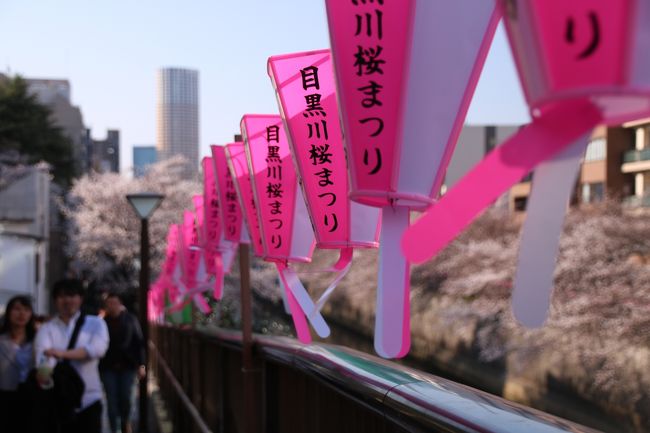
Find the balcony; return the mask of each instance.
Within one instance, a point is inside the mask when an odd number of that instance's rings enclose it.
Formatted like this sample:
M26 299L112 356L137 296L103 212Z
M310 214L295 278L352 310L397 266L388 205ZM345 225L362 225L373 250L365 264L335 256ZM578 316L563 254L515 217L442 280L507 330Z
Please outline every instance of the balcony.
M632 208L641 207L650 208L650 196L645 195L643 196L632 196L624 198L623 202L624 206L629 207L634 207Z
M624 153L623 158L623 163L637 162L650 160L650 148L646 148L641 150L632 150Z
M637 172L646 171L650 170L650 148L646 148L641 150L633 150L625 152L623 156L623 163L621 168L624 173L630 173Z

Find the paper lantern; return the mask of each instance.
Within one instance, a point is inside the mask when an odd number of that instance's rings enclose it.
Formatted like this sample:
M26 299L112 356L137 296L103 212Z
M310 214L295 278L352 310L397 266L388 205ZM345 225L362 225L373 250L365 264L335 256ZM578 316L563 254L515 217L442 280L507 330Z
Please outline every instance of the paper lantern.
M166 239L165 256L159 276L150 289L150 297L151 315L150 320L156 320L161 318L164 313L165 301L165 296L168 295L171 302L173 303L177 301L179 296L178 283L174 278L175 271L178 265L177 255L178 247L178 224L171 224L168 229L168 233Z
M256 209L246 155L243 143L231 143L226 145L226 155L229 169L233 178L235 187L244 218L245 223L250 237L254 255L260 257L264 257L264 246L262 241L259 222Z
M179 249L178 255L180 266L181 275L180 279L182 283L181 288L181 296L192 299L199 310L206 314L210 312L210 308L202 295L204 288L199 286L198 273L201 263L201 250L197 248L198 242L198 233L195 220L195 213L186 209L183 213L183 221L180 228L178 245ZM175 310L184 306L181 302L172 309Z
M331 57L329 49L270 57L268 63L268 72L278 96L280 110L286 129L292 156L299 172L302 187L314 228L318 248L325 249L355 248L362 247L377 248L379 233L378 227L380 213L377 209L352 202L348 199L349 186L346 159L339 119ZM319 103L306 102L316 98Z
M349 186L346 158L339 118L330 50L320 50L271 57L268 62L268 72L278 97L280 113L283 119L292 156L298 171L303 192L316 237L316 247L322 249L340 249L340 257L336 265L320 271L335 273L333 280L316 304L321 307L339 282L349 271L353 255L353 248L378 248L380 211L376 208L353 202L348 198Z
M221 217L225 239L236 244L243 243L250 244L250 239L243 221L243 216L234 182L228 166L225 146L211 145L212 157L217 184L217 188L219 195Z
M237 243L226 239L221 208L221 201L219 197L217 176L215 174L215 170L213 158L207 157L202 159L203 179L203 191L204 203L203 212L205 223L203 232L205 237L204 248L204 254L208 263L213 264L213 268L209 268L208 272L215 275L215 283L213 295L215 299L220 300L223 293L223 283L225 274L230 273L236 252Z
M502 3L506 18L506 28L525 95L534 121L490 154L428 211L404 236L403 247L408 257L415 261L422 261L439 251L467 226L480 211L535 167L535 176L528 204L528 213L523 231L513 295L513 311L518 320L528 326L540 326L546 318L553 284L552 278L564 215L592 128L600 123L615 124L650 115L650 63L646 55L650 40L647 36L650 16L650 2L643 0L603 1L513 0ZM434 226L448 229L431 232Z
M247 159L252 188L259 221L265 260L276 263L281 277L298 337L303 342L312 341L304 314L320 337L329 336L329 328L306 291L294 273L289 271L290 262L310 262L315 240L302 193L297 184L297 176L291 157L288 144L281 117L277 115L244 115L241 122L241 128Z
M375 337L375 349L383 357L403 357L410 348L409 301L409 266L399 249L400 236L409 224L409 209L425 209L436 199L500 16L500 10L495 2L483 0L461 0L447 1L407 0L396 2L326 0L328 19L340 107L351 178L351 198L358 202L383 208Z
M224 276L230 269L224 269L224 256L228 257L233 255L230 251L234 248L231 243L223 240L223 236L217 243L210 242L209 239L214 239L214 233L208 233L210 230L215 231L221 228L219 218L214 219L209 210L211 197L208 190L208 195L205 194L193 196L193 201L195 212L195 220L198 237L198 243L196 246L200 253L201 257L200 265L197 272L198 290L207 290L211 285L214 300L220 300L223 292ZM209 227L206 221L210 221L213 225Z
M553 104L580 99L591 101L601 112L603 123L617 124L650 116L650 60L647 55L650 44L649 32L650 4L647 0L621 0L613 2L604 0L573 0L569 2L558 0L516 0L503 2L506 12L506 28L527 101L532 110L538 114Z

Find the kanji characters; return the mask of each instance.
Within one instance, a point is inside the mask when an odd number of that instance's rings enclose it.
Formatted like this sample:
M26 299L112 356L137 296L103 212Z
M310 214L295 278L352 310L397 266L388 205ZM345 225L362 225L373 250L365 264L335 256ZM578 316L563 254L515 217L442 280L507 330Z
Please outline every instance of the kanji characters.
M330 147L329 144L320 145L320 146L312 144L310 150L309 157L312 161L312 165L320 165L328 163L332 163L331 159L333 155L328 151Z

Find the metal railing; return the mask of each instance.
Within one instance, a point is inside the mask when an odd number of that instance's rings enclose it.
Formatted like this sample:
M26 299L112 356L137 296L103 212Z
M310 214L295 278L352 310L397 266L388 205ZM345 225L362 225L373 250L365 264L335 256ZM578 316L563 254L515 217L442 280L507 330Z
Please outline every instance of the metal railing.
M639 150L633 150L625 152L623 156L623 163L627 163L634 162L650 160L650 148Z
M253 370L243 372L241 333L221 330L186 330L164 325L156 325L151 328L152 347L151 365L159 381L160 393L167 406L175 432L243 432L246 426L256 432L280 433L303 432L315 433L412 432L593 432L593 430L453 382L340 346L321 344L303 345L290 338L255 336L253 350ZM246 396L243 379L248 373L254 380L254 389Z

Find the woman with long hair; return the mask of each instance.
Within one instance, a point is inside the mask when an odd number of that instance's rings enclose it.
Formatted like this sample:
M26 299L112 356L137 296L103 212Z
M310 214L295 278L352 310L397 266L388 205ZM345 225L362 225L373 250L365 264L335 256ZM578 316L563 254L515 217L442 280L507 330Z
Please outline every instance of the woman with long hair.
M20 388L25 381L30 370L34 366L33 353L33 342L35 334L34 315L31 300L25 296L15 296L7 304L3 323L0 329L0 424L2 432L11 433L28 430L24 427L29 424L28 416L30 408L30 404L26 399Z

